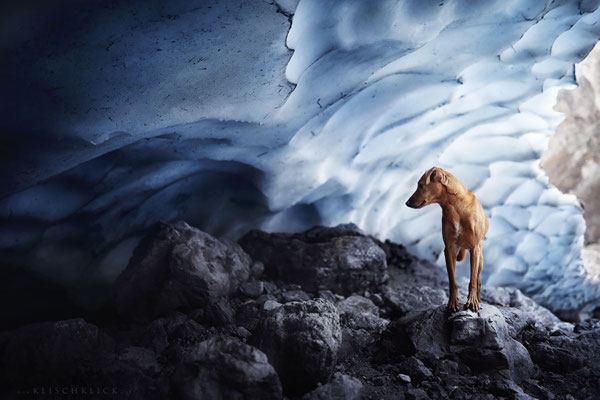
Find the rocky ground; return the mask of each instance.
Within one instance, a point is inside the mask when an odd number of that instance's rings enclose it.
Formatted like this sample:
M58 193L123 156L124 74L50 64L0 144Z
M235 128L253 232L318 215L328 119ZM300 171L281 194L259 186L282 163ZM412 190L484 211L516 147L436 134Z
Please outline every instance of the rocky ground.
M429 398L478 399L508 398L591 399L600 397L600 323L596 320L576 325L563 322L517 290L484 287L480 312L463 311L446 316L447 282L444 270L408 254L402 245L380 242L363 234L353 224L330 228L316 227L301 234L270 234L252 230L237 243L223 242L182 222L162 225L142 241L115 286L114 315L98 320L75 319L33 324L0 334L0 394L6 398L65 398L64 390L81 398L140 399L425 399ZM466 299L466 282L460 282L462 304Z

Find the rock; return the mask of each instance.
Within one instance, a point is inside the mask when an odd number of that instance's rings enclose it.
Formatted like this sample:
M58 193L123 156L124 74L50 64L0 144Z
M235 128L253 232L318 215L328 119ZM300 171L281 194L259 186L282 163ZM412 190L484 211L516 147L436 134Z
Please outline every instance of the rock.
M353 295L337 303L337 307L341 314L368 314L376 316L379 316L379 308L369 299L365 297L358 295Z
M305 292L304 291L299 289L294 289L296 290L288 290L281 292L280 298L282 302L286 303L290 302L299 301L303 301L310 300L310 296Z
M317 294L318 299L319 298L322 298L329 301L333 303L336 303L338 299L337 298L335 294L332 291L328 290L319 290Z
M161 368L157 360L156 354L151 349L135 346L129 346L122 351L117 357L118 360L128 362L134 365L141 370L150 375L157 374Z
M512 399L521 400L533 400L534 398L524 393L523 389L514 382L510 380L506 379L499 379L490 382L487 386L488 391L492 394L499 397L507 397Z
M406 361L402 363L401 370L405 373L409 375L412 381L418 384L424 380L431 378L433 375L430 369L424 365L422 361L411 355Z
M306 291L315 292L321 289L327 290L347 296L353 293L361 293L368 289L374 289L387 280L387 266L385 252L370 238L365 236L353 225L342 225L333 228L317 227L300 234L274 233L270 234L259 231L251 231L239 240L240 244L251 257L264 263L266 275L274 279L280 279L299 284Z
M241 339L245 339L249 338L252 334L252 333L242 326L239 326L235 328L235 336L239 337Z
M429 400L430 398L424 390L420 389L409 389L406 393L406 399L411 400Z
M184 314L178 313L172 313L167 316L159 318L146 326L141 326L134 331L135 336L140 338L140 342L132 344L146 347L149 342L155 352L165 364L173 365L181 361L187 352L196 345L212 336L211 331L206 328ZM159 332L159 341L154 342L157 338L152 336ZM167 343L166 347L157 347L163 345Z
M546 400L554 400L556 396L551 392L547 389L540 385L535 381L531 379L527 379L522 383L524 388L535 398Z
M441 306L437 308L421 311L409 312L405 317L392 321L387 328L382 334L382 350L386 356L396 359L398 355L405 355L409 356L413 355L422 360L427 360L434 363L439 359L448 354L448 348L447 333L445 328L446 318L446 306Z
M215 337L200 343L192 350L187 353L172 375L171 397L176 396L181 399L282 399L282 391L279 379L274 369L269 363L265 354L258 349L234 339L226 337Z
M537 324L538 326L550 329L561 323L560 319L549 310L538 304L534 300L524 295L518 288L498 287L487 287L483 286L481 296L483 301L489 304L498 306L507 321L508 325L511 330L511 336L516 337L522 330L526 326L530 324Z
M336 373L332 380L328 383L319 387L311 392L306 394L301 398L304 400L360 400L363 387L363 385L361 381L353 377L339 373Z
M262 262L258 261L253 261L250 268L250 273L252 277L256 278L260 278L262 275L264 271L264 265Z
M373 293L369 295L371 296L365 296L368 297L376 306L381 307L384 305L384 301L382 296L380 294L376 293Z
M437 364L439 359L455 355L472 369L479 371L491 370L497 372L505 371L515 382L528 377L533 373L533 364L525 347L510 336L508 327L502 313L494 306L483 304L478 313L464 311L453 314L446 319L445 306L441 306L435 309L411 312L401 319L392 322L382 336L383 351L389 353L392 357L396 354L413 355L431 365Z
M242 294L248 297L256 299L263 293L264 286L262 281L248 281L250 282L245 282L240 285L239 289Z
M340 317L343 325L355 329L364 329L373 330L380 333L387 325L389 321L379 318L379 309L371 300L359 295L354 295L337 303L337 308L340 313Z
M412 381L410 376L408 375L402 374L398 374L398 379L406 384L410 384Z
M256 301L249 300L239 305L236 309L235 319L237 324L247 329L251 332L254 332L259 322L263 317L263 305ZM269 300L265 301L266 304Z
M393 287L387 286L383 288L382 292L385 303L390 306L397 316L402 316L410 311L431 308L447 304L448 300L447 289L433 288L426 286L413 286L403 285Z
M268 300L264 302L263 307L264 310L269 311L279 308L281 305L282 304L272 300Z
M116 281L115 290L115 304L118 312L125 319L137 321L147 321L173 310L189 310L202 307L208 299L226 296L235 291L240 283L248 279L250 259L235 243L224 243L205 233L188 225L184 221L173 224L160 224L155 231L142 240L135 250L129 264Z
M533 364L528 352L524 346L510 336L509 329L503 314L496 307L484 303L477 314L470 311L461 311L448 317L450 350L474 370L483 371L492 369L507 370L512 380L519 381L528 377L533 373Z
M220 326L229 325L234 322L234 311L227 298L222 297L218 298L208 298L202 308L193 309L189 313L190 317L199 322L202 323L213 326Z
M264 291L264 292L271 295L275 295L279 293L281 291L279 287L274 283L269 281L265 281L264 283L263 281Z
M597 371L600 370L600 354L597 349L600 349L600 326L577 332L554 331L552 335L543 330L531 328L523 333L523 337L524 343L531 354L533 361L547 371L553 371L558 373L577 370L585 366Z
M280 376L284 391L287 395L299 395L314 389L318 384L327 382L333 372L342 338L339 316L336 308L330 301L320 299L301 302L294 302L285 304L273 310L271 315L262 320L251 338L249 342L265 352Z

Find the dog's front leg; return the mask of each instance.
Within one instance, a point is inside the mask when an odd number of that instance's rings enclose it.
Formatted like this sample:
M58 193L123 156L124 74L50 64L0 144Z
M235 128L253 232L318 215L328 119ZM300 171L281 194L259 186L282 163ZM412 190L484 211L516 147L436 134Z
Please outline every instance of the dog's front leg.
M469 309L475 312L479 311L480 305L478 293L479 268L481 257L481 247L478 245L470 251L470 262L471 266L470 279L468 291L468 297L467 302L465 305L465 309Z
M448 313L453 313L459 311L458 292L458 288L455 276L456 260L457 251L455 246L449 246L447 245L444 251L448 275L449 285L449 299L447 307Z

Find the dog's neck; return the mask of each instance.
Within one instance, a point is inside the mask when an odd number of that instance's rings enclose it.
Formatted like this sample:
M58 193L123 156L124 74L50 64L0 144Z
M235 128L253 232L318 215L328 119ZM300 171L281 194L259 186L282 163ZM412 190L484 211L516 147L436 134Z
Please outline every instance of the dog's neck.
M460 210L466 208L466 203L470 197L468 194L470 192L466 187L456 180L455 180L447 186L445 191L443 194L441 199L437 202L441 207L444 214L449 216L455 214L461 214Z

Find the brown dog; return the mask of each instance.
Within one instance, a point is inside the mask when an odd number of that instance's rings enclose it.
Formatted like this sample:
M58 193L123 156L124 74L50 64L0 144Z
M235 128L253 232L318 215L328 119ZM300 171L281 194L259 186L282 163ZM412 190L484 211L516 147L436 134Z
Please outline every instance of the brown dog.
M421 208L429 204L438 203L442 209L442 234L445 247L445 258L449 280L450 292L450 298L448 304L448 313L459 311L458 294L458 289L455 276L456 261L461 261L465 258L466 250L470 250L470 262L471 268L468 298L464 308L474 311L478 311L480 307L481 273L483 266L483 256L482 251L483 239L489 229L489 220L482 207L472 192L464 187L452 174L437 167L433 167L420 178L417 189L405 204L410 208Z

